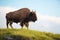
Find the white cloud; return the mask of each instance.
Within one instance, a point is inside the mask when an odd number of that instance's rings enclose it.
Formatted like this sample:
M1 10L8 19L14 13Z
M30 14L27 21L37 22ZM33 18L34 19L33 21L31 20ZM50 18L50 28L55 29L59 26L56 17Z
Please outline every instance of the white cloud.
M5 20L6 13L10 12L11 11L15 11L17 9L10 7L0 7L0 28L5 28L6 24L5 26L6 22L6 18Z
M60 26L60 17L52 16L40 14L37 12L38 19L37 23L38 21L38 25L41 25L38 27L42 29L41 30L47 31L60 33L59 31L60 29L59 30Z
M7 13L11 11L15 11L17 9L10 7L0 7L0 12L4 13L2 12Z
M60 24L60 17L53 16L43 15L39 14L41 15L38 15L38 19L41 20L48 21L58 24Z

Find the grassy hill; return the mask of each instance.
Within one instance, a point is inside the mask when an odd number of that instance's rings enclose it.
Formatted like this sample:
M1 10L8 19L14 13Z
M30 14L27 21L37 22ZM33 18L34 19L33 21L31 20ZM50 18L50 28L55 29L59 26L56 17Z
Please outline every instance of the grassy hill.
M29 30L25 29L0 29L0 40L60 40L60 34L56 34L44 32L34 31L36 30L31 30L27 29Z

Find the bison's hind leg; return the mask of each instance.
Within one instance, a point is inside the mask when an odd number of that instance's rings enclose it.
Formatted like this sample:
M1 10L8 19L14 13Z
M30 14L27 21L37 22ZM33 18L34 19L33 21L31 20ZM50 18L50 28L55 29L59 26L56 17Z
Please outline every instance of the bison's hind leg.
M9 22L7 21L6 20L7 29L8 27Z
M28 30L29 23L27 23L29 22L25 23L25 25L27 28Z

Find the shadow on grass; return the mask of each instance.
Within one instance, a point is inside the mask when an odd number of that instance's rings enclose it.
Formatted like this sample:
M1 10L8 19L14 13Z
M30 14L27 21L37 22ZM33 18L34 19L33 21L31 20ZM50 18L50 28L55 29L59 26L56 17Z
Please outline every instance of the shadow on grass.
M33 40L33 38L29 37L22 36L20 35L12 35L9 31L8 33L4 33L4 35L0 35L0 40Z
M29 37L25 37L20 35L12 35L4 38L6 39L4 40L33 40L33 39Z

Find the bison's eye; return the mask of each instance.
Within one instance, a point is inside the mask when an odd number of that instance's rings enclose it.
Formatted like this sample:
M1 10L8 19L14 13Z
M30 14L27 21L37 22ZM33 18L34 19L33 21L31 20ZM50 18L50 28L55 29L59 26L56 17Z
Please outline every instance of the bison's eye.
M31 16L34 14L31 12L30 15Z

